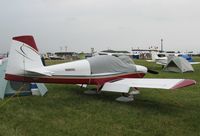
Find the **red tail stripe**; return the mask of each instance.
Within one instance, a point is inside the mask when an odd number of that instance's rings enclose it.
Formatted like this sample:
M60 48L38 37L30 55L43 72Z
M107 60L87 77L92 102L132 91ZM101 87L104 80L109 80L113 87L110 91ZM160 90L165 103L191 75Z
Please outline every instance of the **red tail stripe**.
M30 46L36 50L37 51L38 51L35 41L33 37L34 36L28 35L24 36L13 37L13 40L19 41L24 43Z

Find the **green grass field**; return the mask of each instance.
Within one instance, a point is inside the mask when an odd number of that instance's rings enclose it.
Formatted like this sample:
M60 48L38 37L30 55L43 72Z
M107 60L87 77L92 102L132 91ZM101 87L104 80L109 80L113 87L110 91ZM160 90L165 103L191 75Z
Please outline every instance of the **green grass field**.
M195 73L186 73L182 74L178 73L167 73L161 71L161 66L141 60L137 60L136 63L144 65L161 72L159 75L146 74L146 77L161 78L186 78L195 79L198 83L194 86L176 90L177 91L170 91L154 89L140 89L141 94L136 96L134 102L126 103L122 103L115 101L115 98L120 96L120 94L114 93L102 93L98 95L87 95L82 92L85 90L75 85L65 85L47 84L49 91L44 97L37 96L17 97L10 99L10 101L0 108L0 136L60 136L67 135L74 136L95 135L99 136L103 135L108 136L120 136L124 135L139 136L200 136L200 84L199 86L200 78L200 65L194 65ZM4 101L0 101L1 105L10 98L6 98ZM197 61L200 61L200 58L196 58ZM48 62L52 64L53 62Z

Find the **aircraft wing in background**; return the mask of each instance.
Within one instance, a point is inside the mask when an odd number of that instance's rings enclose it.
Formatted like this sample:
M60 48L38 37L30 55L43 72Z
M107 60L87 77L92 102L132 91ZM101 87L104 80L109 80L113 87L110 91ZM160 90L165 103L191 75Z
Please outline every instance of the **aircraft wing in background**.
M161 62L157 62L155 63L161 65L165 66L167 63ZM200 62L188 62L192 65L200 64Z
M200 64L200 62L189 62L191 65Z

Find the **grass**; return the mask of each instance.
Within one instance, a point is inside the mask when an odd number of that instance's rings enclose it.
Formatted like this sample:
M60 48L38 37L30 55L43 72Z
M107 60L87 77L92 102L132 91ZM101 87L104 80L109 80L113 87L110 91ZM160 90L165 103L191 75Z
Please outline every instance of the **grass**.
M79 135L83 136L86 135L99 136L103 135L108 136L119 136L123 135L140 136L186 136L190 135L195 136L200 136L200 84L199 86L200 78L200 65L194 65L195 73L186 73L182 74L178 73L168 73L161 71L161 67L161 66L141 60L137 60L136 63L144 65L156 70L160 71L159 75L146 74L146 77L157 78L188 78L195 79L198 83L197 85L172 91L149 89L141 89L141 94L136 96L134 102L126 103L121 103L114 100L121 94L113 93L102 93L94 96L86 95L82 92L85 90L75 85L66 85L46 84L49 90L47 94L43 97L36 96L18 97L13 98L0 109L0 136L34 136L38 135L45 136L57 136L66 135L75 136ZM6 98L4 101L0 101L1 104L10 98ZM200 57L195 59L200 61ZM53 62L48 62L52 64Z

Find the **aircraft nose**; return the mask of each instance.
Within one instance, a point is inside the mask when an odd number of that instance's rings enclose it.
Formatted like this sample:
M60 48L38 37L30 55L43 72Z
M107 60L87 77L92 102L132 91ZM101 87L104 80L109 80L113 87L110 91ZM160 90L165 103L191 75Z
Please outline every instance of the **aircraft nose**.
M139 65L136 65L136 71L138 72L147 73L147 68L143 66Z

